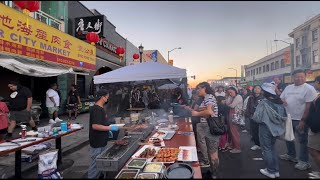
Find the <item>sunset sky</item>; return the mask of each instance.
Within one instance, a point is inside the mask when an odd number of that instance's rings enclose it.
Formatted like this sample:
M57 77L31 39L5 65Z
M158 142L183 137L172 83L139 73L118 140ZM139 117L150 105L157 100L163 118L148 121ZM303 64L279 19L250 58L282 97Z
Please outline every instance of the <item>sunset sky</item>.
M167 52L176 47L182 47L182 50L176 50L170 53L170 59L174 59L174 66L187 69L188 76L196 75L196 80L188 78L188 82L193 86L197 83L209 79L219 79L218 75L225 76L235 76L235 71L228 69L229 67L238 69L238 76L240 76L240 67L253 62L267 55L267 48L266 41L268 41L269 47L268 51L270 55L271 49L270 42L275 39L275 33L277 38L287 41L292 42L288 35L293 29L307 20L307 19L320 13L320 2L305 2L301 1L293 2L284 1L256 2L222 2L188 1L184 2L172 1L104 1L81 1L84 5L90 9L96 9L101 13L105 15L110 22L116 26L116 31L135 45L138 46L142 43L146 50L157 49L167 60ZM278 42L277 49L279 50L287 46L286 44ZM272 42L272 51L275 52L276 48L276 44Z

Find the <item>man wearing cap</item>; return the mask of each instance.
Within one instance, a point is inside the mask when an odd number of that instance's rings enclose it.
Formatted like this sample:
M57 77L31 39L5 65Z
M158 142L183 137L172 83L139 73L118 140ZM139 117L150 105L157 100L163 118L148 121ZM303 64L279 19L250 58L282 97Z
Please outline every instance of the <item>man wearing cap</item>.
M62 120L58 118L58 114L60 102L60 97L57 91L57 87L58 87L56 83L52 83L54 84L51 84L49 89L47 90L46 95L46 107L48 108L49 118L50 118L49 123L52 124L57 122L61 122Z
M96 164L96 160L97 156L101 154L106 148L108 141L109 137L109 133L111 133L111 131L117 131L119 130L119 126L114 125L110 125L110 122L108 122L106 112L104 108L104 106L108 101L109 97L109 93L106 89L102 89L97 92L96 97L96 101L94 105L90 109L89 137L90 147L90 151L91 163L88 172L88 178L91 179L95 179L100 177L101 173L97 169Z
M300 144L299 157L299 162L296 158L295 141L286 141L288 153L280 156L280 158L286 160L294 162L298 162L294 167L300 170L305 170L311 167L309 163L308 150L307 146L308 140L308 128L305 124L305 121L309 112L310 107L313 100L317 97L317 93L313 86L306 83L306 75L304 70L298 69L293 72L292 76L294 84L287 86L282 93L280 97L284 103L287 113L291 115L292 119L292 123L294 132L298 134L297 139Z
M10 119L10 124L8 128L8 132L5 138L9 141L12 137L12 134L16 126L16 123L25 122L29 122L29 123L32 128L32 130L37 131L37 128L34 121L31 117L32 96L32 94L30 90L26 87L19 85L19 83L15 81L10 81L12 82L9 82L8 86L12 93L11 92L10 96L8 100L9 101Z

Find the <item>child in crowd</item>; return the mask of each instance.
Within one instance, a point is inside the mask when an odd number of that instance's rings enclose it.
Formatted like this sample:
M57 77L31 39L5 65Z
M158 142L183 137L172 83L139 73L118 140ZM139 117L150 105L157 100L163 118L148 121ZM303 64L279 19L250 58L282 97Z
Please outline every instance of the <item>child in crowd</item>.
M7 132L8 124L8 115L9 111L7 106L5 102L2 102L4 98L2 97L0 97L0 141L4 140L3 139L4 134L8 133Z
M222 118L225 123L226 127L227 125L228 109L228 108L225 104L225 97L219 96L217 98L218 109L219 117ZM220 136L219 145L219 150L220 150L224 151L229 149L227 149L228 145L228 132L226 132L226 133Z

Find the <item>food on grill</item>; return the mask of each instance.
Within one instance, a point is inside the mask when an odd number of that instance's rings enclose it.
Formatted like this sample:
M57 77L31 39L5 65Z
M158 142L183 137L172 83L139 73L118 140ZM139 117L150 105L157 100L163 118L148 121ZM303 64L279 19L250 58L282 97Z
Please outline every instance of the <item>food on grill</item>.
M128 167L135 168L143 168L146 162L146 159L133 159L128 165Z
M144 170L144 172L158 172L160 173L162 169L163 165L164 164L158 163L151 163L147 164Z
M129 142L124 140L117 140L115 143L115 144L120 145L124 145L125 146L129 144Z
M139 156L139 158L150 158L155 156L156 150L153 148L146 148Z
M178 155L180 150L177 148L163 148L159 150L159 151L156 155L156 159L153 161L158 162L173 162L177 160L178 159Z

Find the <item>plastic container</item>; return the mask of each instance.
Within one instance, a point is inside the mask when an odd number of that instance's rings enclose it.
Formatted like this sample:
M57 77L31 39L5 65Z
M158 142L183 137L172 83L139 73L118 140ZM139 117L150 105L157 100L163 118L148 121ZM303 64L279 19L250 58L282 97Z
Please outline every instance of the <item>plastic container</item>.
M62 122L60 125L62 133L63 132L67 132L68 131L68 127L66 122Z

